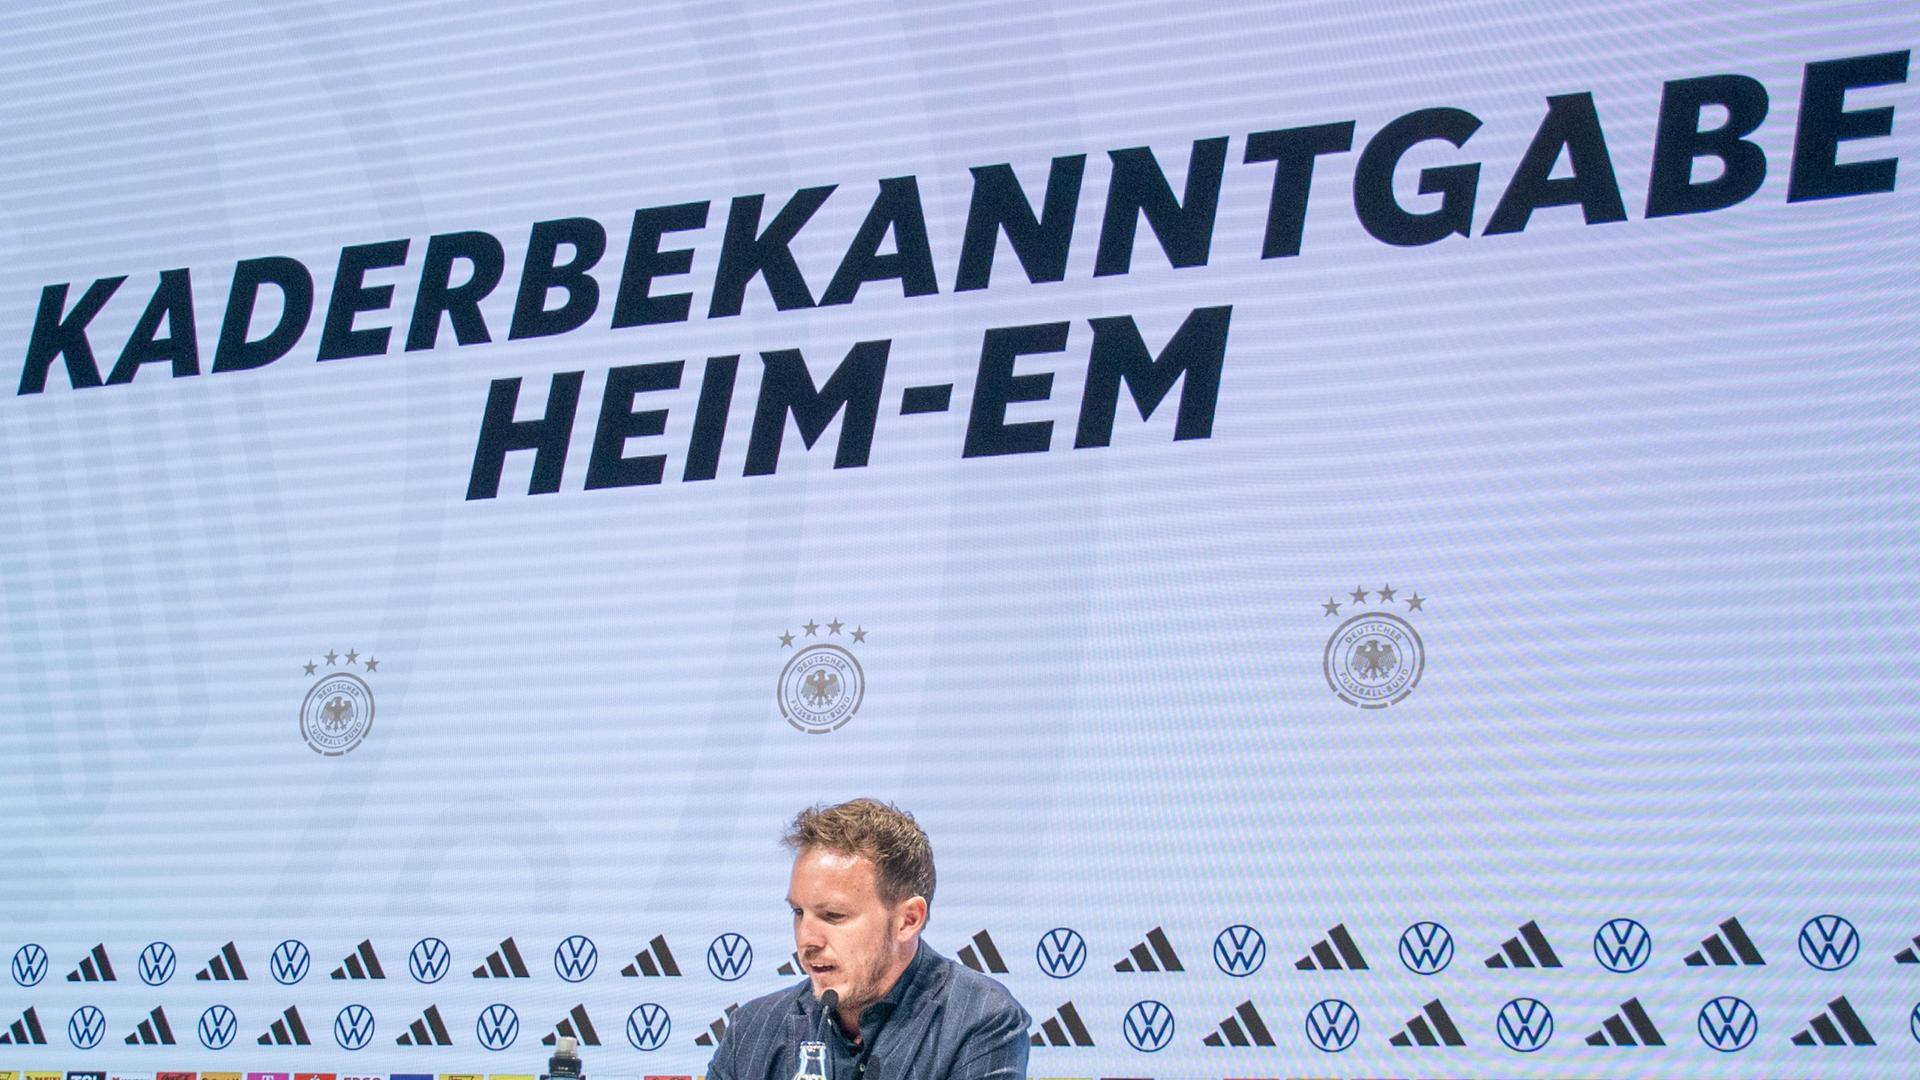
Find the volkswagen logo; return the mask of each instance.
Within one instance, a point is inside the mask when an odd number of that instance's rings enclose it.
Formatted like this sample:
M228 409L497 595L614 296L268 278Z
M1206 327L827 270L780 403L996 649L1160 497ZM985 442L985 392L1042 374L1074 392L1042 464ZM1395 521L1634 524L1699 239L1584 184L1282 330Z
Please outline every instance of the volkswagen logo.
M1213 948L1213 956L1216 964L1223 973L1236 977L1245 977L1257 972L1264 963L1266 948L1262 935L1252 926L1238 924L1225 929L1216 938Z
M1427 975L1437 974L1449 965L1454 953L1454 941L1448 929L1437 922L1421 921L1411 925L1400 935L1398 952L1403 965L1416 974Z
M74 1010L68 1022L67 1027L68 1038L75 1048L85 1050L98 1046L104 1036L106 1021L103 1013L97 1006L87 1005Z
M507 1005L496 1003L482 1011L476 1021L476 1036L483 1046L490 1051L502 1051L512 1046L519 1032L519 1023L516 1012Z
M1169 1008L1158 1001L1144 1000L1134 1004L1123 1017L1123 1033L1129 1045L1140 1052L1156 1052L1170 1044L1175 1030L1174 1016Z
M1087 955L1087 947L1082 935L1070 928L1060 927L1049 931L1041 937L1036 947L1036 961L1041 971L1048 976L1059 979L1068 978L1078 973L1084 966Z
M1593 950L1598 962L1607 970L1617 973L1631 973L1646 965L1651 956L1653 944L1650 934L1640 922L1629 918L1616 918L1605 923L1594 933Z
M723 981L735 981L745 976L752 965L752 948L750 943L742 934L726 932L713 939L706 953L706 962L710 972L714 977Z
M1859 936L1850 921L1838 915L1826 914L1809 919L1798 935L1799 952L1808 964L1819 970L1833 971L1848 967L1859 953Z
M308 972L311 960L308 948L301 941L289 939L276 946L270 957L270 966L273 978L281 984L290 985L300 982Z
M1910 1016L1910 1030L1917 1042L1920 1041L1920 1004L1916 1004L1913 1011Z
M450 966L450 951L444 942L436 937L427 937L419 940L411 949L408 958L408 965L411 975L418 982L426 984L436 983L446 976Z
M645 1003L633 1009L626 1021L626 1033L630 1043L636 1049L642 1051L658 1050L665 1045L671 1032L671 1020L666 1008L654 1003Z
M369 1008L359 1004L349 1004L338 1013L333 1024L333 1033L337 1043L342 1049L353 1051L361 1050L370 1043L375 1030L375 1019Z
M43 980L49 967L48 953L41 945L29 943L18 948L12 958L11 965L11 973L16 984L22 987L33 987Z
M237 1017L229 1007L217 1004L206 1009L202 1014L197 1025L198 1036L204 1047L210 1050L222 1050L232 1043L237 1030Z
M1532 998L1516 998L1504 1005L1498 1014L1496 1028L1500 1039L1510 1049L1524 1053L1534 1052L1547 1045L1554 1031L1554 1022L1550 1011L1544 1003Z
M1711 1000L1702 1007L1697 1022L1697 1029L1703 1041L1713 1049L1724 1052L1734 1052L1744 1049L1754 1041L1758 1030L1757 1014L1747 1002L1734 996L1722 996Z
M138 962L138 973L142 981L149 986L159 986L167 983L175 972L177 959L174 949L166 942L152 942L142 950Z
M553 958L553 963L557 974L564 980L570 982L580 982L590 977L596 968L598 959L597 948L591 940L583 935L571 935L556 947Z
M1359 1035L1360 1023L1357 1011L1343 1000L1327 999L1316 1003L1307 1013L1305 1027L1309 1040L1317 1049L1327 1052L1341 1052L1353 1045Z

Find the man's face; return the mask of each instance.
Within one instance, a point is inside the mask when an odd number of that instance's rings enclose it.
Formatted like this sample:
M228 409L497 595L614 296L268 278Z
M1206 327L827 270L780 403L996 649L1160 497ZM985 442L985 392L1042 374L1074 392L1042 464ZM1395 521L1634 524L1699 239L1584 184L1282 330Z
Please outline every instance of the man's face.
M866 857L810 848L800 853L793 866L787 900L793 916L796 952L809 975L815 997L831 989L839 993L842 1015L857 1018L859 1010L885 996L912 958L920 923L913 897L889 908L877 894L874 864Z

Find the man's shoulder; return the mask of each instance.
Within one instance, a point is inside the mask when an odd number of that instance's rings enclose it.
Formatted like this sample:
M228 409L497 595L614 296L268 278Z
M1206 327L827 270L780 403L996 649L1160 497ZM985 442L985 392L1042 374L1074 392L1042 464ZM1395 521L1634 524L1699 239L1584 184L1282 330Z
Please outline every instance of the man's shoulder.
M974 970L949 957L938 956L941 966L938 991L946 1000L947 1007L960 1013L984 1019L1018 1014L1024 1023L1027 1013L1008 989L994 978Z
M748 1022L764 1022L781 1019L798 1009L803 998L808 995L810 988L808 981L802 980L795 985L760 996L737 1006L733 1011L728 1021L729 1030Z
M775 1033L783 1033L792 1015L800 1010L802 998L808 994L808 983L803 981L796 985L755 998L731 1008L727 1013L724 1044L731 1050L740 1046L775 1045L780 1041Z

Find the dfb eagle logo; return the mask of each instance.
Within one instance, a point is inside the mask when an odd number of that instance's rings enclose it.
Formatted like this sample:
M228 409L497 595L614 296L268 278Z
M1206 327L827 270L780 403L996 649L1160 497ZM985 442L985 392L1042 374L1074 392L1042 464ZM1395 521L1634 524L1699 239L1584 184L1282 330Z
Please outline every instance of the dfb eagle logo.
M805 681L805 694L808 704L817 707L824 707L839 697L841 688L839 678L831 671L817 668Z
M1364 611L1349 618L1328 639L1323 656L1323 670L1329 686L1340 699L1359 708L1385 708L1403 700L1417 687L1424 669L1424 647L1417 632L1405 618L1389 611ZM1338 603L1330 600L1324 607L1328 615L1337 614ZM1355 601L1364 598L1356 588ZM1382 600L1389 596L1388 590L1382 589Z
M1382 641L1368 641L1361 645L1357 651L1362 677L1370 679L1383 679L1389 676L1398 665L1398 659L1392 644Z
M359 675L335 671L309 686L300 710L300 731L310 748L325 756L338 756L354 749L366 736L376 715L372 690ZM367 662L370 671L374 662Z
M340 731L352 720L354 713L353 705L343 697L336 695L327 702L321 709L323 725L330 731Z
M858 711L864 698L864 674L851 649L838 643L824 642L801 649L787 661L780 674L776 696L781 714L795 729L808 734L824 734L840 728ZM783 648L791 646L794 634L789 633L778 636ZM865 630L856 630L848 645L864 641ZM829 634L837 634L844 624L837 622L826 624ZM814 634L821 624L805 624L809 635Z

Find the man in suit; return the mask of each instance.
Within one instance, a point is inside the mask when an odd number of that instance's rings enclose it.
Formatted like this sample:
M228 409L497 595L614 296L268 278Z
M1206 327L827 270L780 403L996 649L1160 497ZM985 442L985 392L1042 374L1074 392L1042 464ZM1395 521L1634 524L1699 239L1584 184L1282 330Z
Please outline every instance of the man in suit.
M835 806L810 808L797 815L782 840L795 855L787 897L794 921L795 948L808 977L805 983L748 1002L736 1012L707 1069L708 1080L790 1080L800 1068L802 1044L815 1044L829 1080L1024 1080L1029 1046L1029 1016L1001 984L938 954L921 941L936 881L930 842L910 814L873 799L858 799Z

